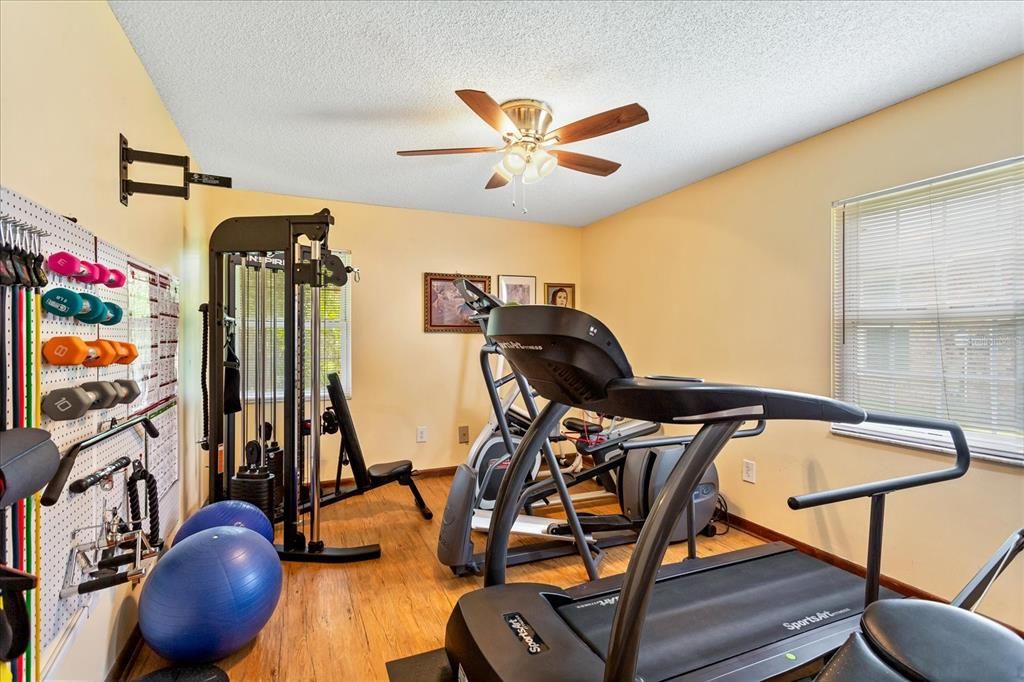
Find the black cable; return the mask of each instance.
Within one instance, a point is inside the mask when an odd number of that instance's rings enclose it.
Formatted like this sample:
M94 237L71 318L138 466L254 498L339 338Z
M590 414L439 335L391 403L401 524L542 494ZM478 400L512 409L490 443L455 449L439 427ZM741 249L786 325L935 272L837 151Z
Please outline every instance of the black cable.
M719 493L716 502L716 506L712 516L711 522L713 525L716 521L725 524L725 530L719 533L716 526L716 535L727 535L731 529L731 524L728 506L726 499Z
M133 464L133 471L127 481L129 504L129 521L131 530L140 530L142 526L141 521L142 515L140 501L136 484L137 479L136 476L137 472L145 470L142 467L141 462L137 460Z
M137 485L138 481L144 481L146 485L149 528L148 538L151 546L158 547L162 544L160 537L159 510L159 498L156 477L144 468L140 460L136 460L133 464L133 471L127 482L128 488L131 526L131 530L141 530L141 507Z
M203 437L200 443L202 450L209 450L209 393L207 379L208 371L209 339L209 323L208 304L204 303L198 308L203 317L202 330L201 380L203 410Z
M149 535L150 545L154 547L159 547L163 544L160 535L159 510L159 497L157 483L155 476L147 471L145 476L147 492L147 501L149 509L149 521L150 530Z

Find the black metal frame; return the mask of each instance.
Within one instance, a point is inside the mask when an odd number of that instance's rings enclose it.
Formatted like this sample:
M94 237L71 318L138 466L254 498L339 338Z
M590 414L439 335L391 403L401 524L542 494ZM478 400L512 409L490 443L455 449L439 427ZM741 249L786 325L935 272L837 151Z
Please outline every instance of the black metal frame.
M704 423L687 448L688 456L670 475L643 528L624 576L610 636L604 679L608 682L634 679L648 603L676 520L690 504L693 492L704 473L727 442L738 432L742 419ZM968 471L970 454L963 431L955 423L943 420L867 412L865 421L946 431L951 435L956 451L956 460L953 466L941 470L792 497L788 506L798 509L864 497L872 498L871 526L865 600L866 604L878 599L884 496L890 492L958 478ZM568 406L551 401L544 409L524 437L503 478L492 519L485 561L485 587L504 583L509 536L529 469L528 453L535 452L544 436L568 410ZM998 574L998 569L988 566L981 575Z
M989 559L985 563L977 573L951 601L951 605L969 610L974 610L994 582L1009 565L1024 549L1024 527L1012 533Z
M134 194L144 194L182 198L188 200L190 195L189 188L190 184L227 188L233 187L231 177L190 172L190 157L134 149L130 147L124 135L119 134L119 182L120 202L127 207L129 197ZM132 181L128 177L128 166L135 162L178 167L183 169L183 177L181 186Z
M226 292L232 255L251 253L282 253L284 261L284 377L284 436L281 444L284 452L284 542L276 547L282 560L330 563L350 562L378 558L381 554L379 545L345 548L323 547L315 541L308 543L298 524L300 512L299 455L303 438L301 422L295 415L303 396L296 359L302 331L295 323L301 310L296 301L296 293L306 286L320 286L320 261L299 263L297 257L301 252L300 237L322 244L326 252L328 232L335 219L326 208L316 214L230 218L220 223L211 234L209 250L209 308L210 322L209 349L209 497L211 501L230 499L230 478L235 469L233 442L229 444L222 436L224 395L223 390L225 315L232 300ZM224 473L219 476L218 449L224 443ZM230 432L233 420L227 420Z

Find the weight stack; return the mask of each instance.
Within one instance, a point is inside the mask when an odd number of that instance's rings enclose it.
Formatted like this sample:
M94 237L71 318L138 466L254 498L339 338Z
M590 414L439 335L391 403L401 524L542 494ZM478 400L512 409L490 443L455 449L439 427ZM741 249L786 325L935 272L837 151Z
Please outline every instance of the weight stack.
M284 490L283 479L284 454L281 449L273 447L267 451L267 456L269 464L269 468L274 477L273 492L273 499L275 508L280 508L283 503L283 498Z
M275 517L274 490L276 477L268 469L256 467L241 467L231 482L232 498L252 503L263 511L272 522Z

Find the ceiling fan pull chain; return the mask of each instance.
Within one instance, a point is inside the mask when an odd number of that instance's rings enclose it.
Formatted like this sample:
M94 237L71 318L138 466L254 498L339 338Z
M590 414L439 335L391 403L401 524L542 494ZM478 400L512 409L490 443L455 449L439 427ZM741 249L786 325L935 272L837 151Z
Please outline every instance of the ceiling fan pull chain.
M526 199L526 184L521 182L521 197L522 213L523 215L527 214Z
M512 206L515 207L516 205L516 177L514 174L511 181L512 195Z

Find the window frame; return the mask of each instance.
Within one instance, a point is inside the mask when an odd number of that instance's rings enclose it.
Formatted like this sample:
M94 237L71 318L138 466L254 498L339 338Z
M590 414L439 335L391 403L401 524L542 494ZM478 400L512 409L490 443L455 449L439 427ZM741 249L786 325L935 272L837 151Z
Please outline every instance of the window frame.
M845 324L845 286L839 283L836 267L843 268L843 280L845 284L845 244L841 220L837 220L837 214L851 204L926 187L937 182L946 182L1005 167L1024 163L1024 154L981 165L885 189L833 201L830 208L831 250L830 297L831 393L834 398L843 400L837 381L844 368L836 366L843 356L836 348L837 339L843 336L836 333L836 324ZM950 455L954 455L955 451L946 432L933 432L872 423L850 424L832 423L829 431L836 436L857 438L875 442ZM1008 440L964 429L973 458L1024 469L1024 450L1014 451L1007 446ZM836 301L842 301L843 311L837 311ZM837 284L842 288L837 293ZM1020 440L1024 446L1024 435Z

